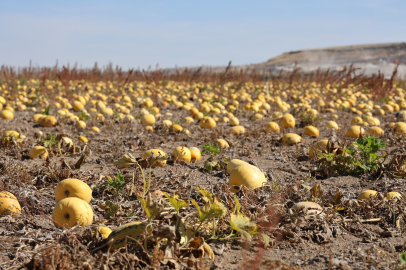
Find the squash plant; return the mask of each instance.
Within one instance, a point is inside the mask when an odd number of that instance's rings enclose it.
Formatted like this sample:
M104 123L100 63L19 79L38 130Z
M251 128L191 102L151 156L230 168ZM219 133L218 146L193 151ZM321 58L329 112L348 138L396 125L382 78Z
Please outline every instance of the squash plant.
M162 239L166 238L169 240L162 242L169 246L169 242L174 240L178 242L180 250L186 251L196 248L209 255L210 258L214 259L214 254L210 247L206 242L211 240L222 241L226 241L240 239L251 241L253 236L260 236L267 247L270 240L269 236L258 231L258 225L247 216L240 212L241 208L240 204L236 196L234 196L234 206L231 210L225 206L219 196L212 194L207 190L197 187L197 191L201 194L202 204L193 199L189 201L181 198L179 194L175 194L171 195L164 192L164 199L154 199L148 191L151 179L151 175L147 182L145 178L143 169L149 167L150 171L153 163L160 157L152 156L146 163L136 159L128 153L122 158L113 163L120 168L128 167L135 165L139 167L143 176L144 187L141 193L137 195L143 209L148 219L144 229L145 237L143 241L143 248L149 256L153 256L152 252L148 251L148 244L150 239L153 239L156 246L160 245ZM166 214L172 211L173 217L173 224L177 237L168 238L159 234L160 226L157 234L153 229L155 223L154 218L162 214ZM182 217L181 212L184 208L189 208L191 203L195 206L189 209L196 214L197 219ZM221 225L228 224L229 228L218 235L217 228L219 224L219 219L224 219ZM132 238L136 235L141 236L140 228L137 224L136 234L130 235L127 238ZM203 228L208 228L212 229L210 237L203 233ZM120 231L120 239L126 238Z
M318 165L316 172L321 172L327 175L334 173L342 174L357 175L367 172L376 171L382 165L377 161L385 156L385 154L377 155L378 151L386 146L385 142L377 138L370 135L358 139L354 142L352 147L346 148L341 148L337 149L327 146L331 151L328 153L323 153L319 154L320 159L316 162Z

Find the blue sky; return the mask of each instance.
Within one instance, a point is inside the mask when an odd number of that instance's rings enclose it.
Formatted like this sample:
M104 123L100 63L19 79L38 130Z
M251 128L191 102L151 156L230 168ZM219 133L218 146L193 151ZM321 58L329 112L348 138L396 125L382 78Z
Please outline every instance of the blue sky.
M231 59L234 65L247 64L261 62L284 52L294 50L332 46L406 41L406 1L402 0L377 1L373 0L307 1L300 0L272 1L261 1L257 0L243 1L208 0L204 1L191 0L187 1L134 1L47 1L43 0L29 1L10 1L0 0L0 65L28 66L30 59L35 66L53 66L58 59L59 64L77 64L82 67L91 67L97 61L100 67L111 62L124 68L147 68L151 65L154 69L157 64L161 67L213 65L226 65Z

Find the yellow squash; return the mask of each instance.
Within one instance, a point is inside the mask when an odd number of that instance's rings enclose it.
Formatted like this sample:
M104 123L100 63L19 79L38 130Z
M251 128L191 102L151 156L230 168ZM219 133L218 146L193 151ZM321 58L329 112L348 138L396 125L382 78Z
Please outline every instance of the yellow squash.
M183 146L176 147L172 154L175 161L182 164L186 163L190 163L191 159L191 152L188 148Z
M372 199L376 196L378 192L373 190L366 190L362 192L361 192L358 197L358 200L370 200L372 197Z
M10 215L17 214L17 215L21 213L21 207L16 197L11 193L6 191L2 191L1 193L0 191L0 215Z
M164 151L159 149L152 149L145 151L142 156L143 159L147 159L151 157L152 153L157 157L166 157L166 156ZM156 160L153 164L152 166L155 167L163 167L165 166L167 161L165 160Z
M59 226L63 226L68 228L73 226L77 224L81 226L87 226L92 224L93 220L93 212L91 207L88 203L81 199L74 197L70 197L62 200L57 203L52 213L52 219L56 221L55 225L59 227Z
M196 162L200 160L201 158L201 153L200 149L199 149L196 147L189 147L189 149L191 153L191 160L192 162Z
M250 164L246 164L239 166L232 171L230 177L229 181L229 185L231 192L236 192L242 187L244 186L252 190L261 187L267 183L265 176L260 169Z
M236 159L232 159L234 160L229 161L227 165L227 168L226 169L228 174L232 174L230 173L237 167L241 165L248 164L250 164L242 160Z
M72 197L76 197L81 199L88 203L89 203L92 197L92 191L90 187L84 182L78 179L65 179L59 183L55 189L55 198L56 202L58 202L65 198Z
M29 152L29 156L32 160L33 159L37 157L40 157L42 159L46 159L48 156L48 152L46 148L42 146L34 146Z

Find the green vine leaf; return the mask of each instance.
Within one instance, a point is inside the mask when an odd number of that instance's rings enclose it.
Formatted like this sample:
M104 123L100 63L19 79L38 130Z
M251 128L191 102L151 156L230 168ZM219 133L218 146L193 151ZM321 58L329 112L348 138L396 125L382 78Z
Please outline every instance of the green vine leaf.
M234 214L240 213L241 205L237 197L234 195L233 197L235 201L234 209L233 210Z
M401 265L405 265L406 263L406 253L401 253L400 259Z
M165 192L162 192L169 201L171 205L175 208L176 212L179 212L180 209L186 207L188 207L189 204L186 201L179 199L179 195L176 194L172 197Z
M215 195L213 203L214 204L216 205L216 208L218 208L222 210L223 211L222 216L226 215L227 211L228 211L227 207L223 204L219 196L217 195Z
M203 196L203 200L206 202L210 202L213 201L212 194L208 191L199 187L198 185L197 188L202 195Z
M106 207L107 211L104 216L107 219L111 218L109 217L114 217L117 213L119 208L118 207L118 206L113 203L114 202L108 201L105 204L105 209Z
M212 204L208 203L201 208L200 207L195 200L191 200L191 201L195 206L196 207L199 214L200 222L202 222L207 219L215 217L219 218L220 217L223 215L223 209L220 208L218 204Z

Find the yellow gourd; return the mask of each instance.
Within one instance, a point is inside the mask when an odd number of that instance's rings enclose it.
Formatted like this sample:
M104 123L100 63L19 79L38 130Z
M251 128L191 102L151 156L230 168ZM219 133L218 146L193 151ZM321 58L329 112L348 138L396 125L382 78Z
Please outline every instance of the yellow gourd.
M2 111L1 112L0 116L2 119L9 120L14 119L14 115L12 111L8 110L4 110Z
M237 167L241 165L248 164L250 164L242 160L236 159L232 159L234 160L229 161L227 165L227 168L226 169L228 174L232 174L230 173Z
M98 228L97 226L97 229L101 234L103 238L103 239L107 239L112 232L112 230L108 227L103 226L99 226Z
M395 199L393 200L397 201L397 200L402 198L401 194L398 192L388 192L386 195L386 199L390 200L391 199L395 197Z
M175 124L176 125L172 125L170 128L170 131L175 133L179 133L182 132L183 128L182 126Z
M338 124L334 121L329 121L326 123L326 127L330 129L334 129L337 130L339 129Z
M375 127L377 126L373 127L372 127L367 130L366 133L367 134L378 137L379 136L385 135L384 134L384 130L379 127Z
M41 119L41 125L45 127L51 127L56 125L57 121L57 119L53 116L47 116Z
M295 145L301 142L301 136L298 135L293 133L286 133L282 138L282 144L290 146L293 145Z
M62 200L57 203L52 213L52 219L56 221L55 225L58 227L63 226L69 228L77 224L81 226L87 226L92 224L93 220L93 211L89 204L83 200L75 197L70 197Z
M217 143L220 148L221 149L228 148L230 147L227 141L223 139L219 139L218 138Z
M312 126L308 126L304 127L304 134L310 136L314 136L318 137L319 135L319 131L316 127Z
M146 126L151 126L155 124L156 120L155 121L155 116L152 114L146 114L148 115L144 115L141 120L142 124Z
M172 125L172 121L170 120L163 120L163 124L167 127L170 128Z
M74 111L78 112L79 111L83 110L84 106L84 104L77 100L75 101L74 101L72 106L73 106Z
M152 149L145 151L142 156L143 159L147 159L151 157L152 153L157 157L166 157L166 155L164 151L159 149ZM153 167L163 167L165 166L167 161L165 160L157 160L153 163Z
M349 137L354 138L358 138L362 136L365 132L365 131L362 127L355 125L353 126L351 126L347 131L346 136Z
M81 199L88 203L89 203L92 197L92 191L90 187L84 182L78 179L69 179L71 178L63 180L59 183L55 189L55 198L56 202L58 202L65 198L74 197L80 198Z
M2 142L5 143L9 143L13 141L15 141L20 138L21 134L15 131L11 130L6 132L5 132L2 137Z
M233 117L229 119L229 124L232 126L238 126L239 124L239 120L235 117Z
M42 146L34 146L29 152L29 156L32 160L33 159L37 157L40 157L42 159L46 159L48 156L48 152L46 148Z
M86 123L83 121L80 120L76 122L76 126L78 130L79 129L82 130L86 128Z
M182 123L184 123L189 124L194 123L194 119L192 117L188 116L189 117L185 117L182 121Z
M244 134L245 132L245 128L242 126L234 126L231 128L231 132L238 135L240 134Z
M378 192L373 190L366 190L362 192L361 192L359 196L358 195L358 200L370 200L372 197L372 199L376 196Z
M201 158L201 151L196 147L189 147L189 149L191 153L191 162L196 162L200 160Z
M267 183L265 176L260 170L260 169L250 164L244 164L239 166L232 171L230 177L229 181L229 185L231 192L237 192L240 188L244 186L252 190L261 187Z
M92 128L93 133L94 132L99 133L100 131L100 129L98 127L94 126Z
M351 125L359 125L363 123L363 121L361 117L355 117L353 120L352 118Z
M212 118L207 116L203 118L200 123L200 127L203 128L209 128L211 129L216 127L216 121Z
M295 120L293 116L294 115L292 115L288 113L284 115L283 115L281 119L280 120L280 124L282 127L287 128L294 127L295 125Z
M84 143L88 143L88 139L84 136L79 136L79 141Z
M280 132L280 128L278 124L275 122L269 122L266 126L265 128L268 133L278 133Z
M186 147L182 146L176 147L172 154L174 158L174 162L175 161L182 164L186 163L190 163L191 159L191 154L190 150Z
M0 215L10 215L17 214L17 215L21 213L21 207L17 199L12 193L5 191L1 191L0 194Z

